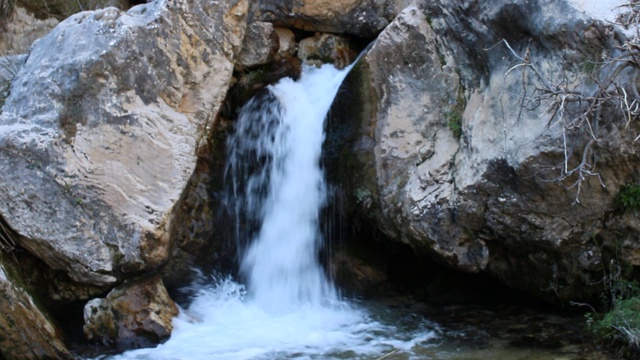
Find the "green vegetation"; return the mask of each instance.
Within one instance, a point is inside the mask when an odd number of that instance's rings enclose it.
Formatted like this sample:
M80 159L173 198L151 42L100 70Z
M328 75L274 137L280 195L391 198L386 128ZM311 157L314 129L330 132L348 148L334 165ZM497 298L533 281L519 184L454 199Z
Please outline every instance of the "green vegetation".
M603 305L609 310L603 313L591 312L586 315L588 328L597 341L605 345L613 347L624 357L635 357L640 355L640 287L637 282L624 279L630 274L625 274L624 268L615 260L611 260L609 272L603 279L605 290L603 294Z
M640 210L640 184L636 183L632 184L629 184L624 187L620 191L617 196L617 202L626 210L630 210L634 211L636 210Z
M455 137L459 138L462 134L462 118L460 114L456 112L452 111L447 111L445 114L448 120L447 123L448 127L453 133Z

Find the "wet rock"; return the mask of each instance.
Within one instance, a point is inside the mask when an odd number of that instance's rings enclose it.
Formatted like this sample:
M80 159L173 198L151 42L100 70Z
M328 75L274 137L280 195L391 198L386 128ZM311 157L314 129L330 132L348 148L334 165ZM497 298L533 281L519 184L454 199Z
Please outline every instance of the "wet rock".
M341 69L349 65L357 57L357 53L350 44L348 39L340 36L329 34L323 34L319 33L314 36L300 41L298 51L298 56L304 63L318 65L329 63L334 64L337 68Z
M101 286L117 282L129 273L154 269L166 262L172 245L168 233L171 223L170 214L195 169L198 149L205 144L211 130L212 119L221 107L243 39L248 1L202 3L197 1L157 2L136 6L126 13L113 8L77 14L58 25L49 35L34 44L26 63L14 79L0 118L0 211L11 227L21 235L21 245L53 268L66 271L74 281Z
M263 65L273 60L276 53L278 52L279 44L278 36L272 24L265 22L253 22L248 25L244 41L235 66L246 67L250 67L258 65Z
M177 305L170 299L159 275L142 281L127 283L116 288L109 293L105 299L94 299L85 304L84 315L85 322L84 331L89 340L116 347L121 350L152 346L164 340L170 336L172 329L172 318L178 314Z
M27 290L22 286L18 285L21 281L16 277L17 271L14 264L9 264L14 259L7 259L4 252L0 249L0 334L0 357L4 359L69 359L73 358L62 341L60 332L52 322L46 312L38 306Z
M379 296L390 290L390 286L388 277L386 273L380 269L368 263L368 262L349 255L343 251L332 254L330 267L333 281L334 280L336 285L360 296Z

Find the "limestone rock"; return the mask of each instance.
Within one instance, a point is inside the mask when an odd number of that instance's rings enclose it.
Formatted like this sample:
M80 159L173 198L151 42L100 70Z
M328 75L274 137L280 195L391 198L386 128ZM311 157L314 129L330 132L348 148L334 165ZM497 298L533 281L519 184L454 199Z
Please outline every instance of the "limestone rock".
M119 286L110 292L105 299L99 298L91 300L85 305L84 312L85 325L84 330L85 334L89 340L99 342L109 346L114 346L121 350L152 346L164 340L170 336L172 329L172 318L178 314L178 308L170 298L159 275L145 280Z
M54 18L49 18L41 20L32 15L24 7L16 7L13 12L12 16L8 18L7 22L4 27L0 33L0 55L4 55L23 54L28 52L30 47L35 40L46 35L49 32L60 22Z
M171 246L168 234L171 210L180 197L195 167L198 149L208 138L212 122L224 99L243 37L248 4L246 0L204 3L185 0L138 5L126 13L113 8L76 14L63 22L48 35L35 43L27 61L11 84L10 93L0 115L0 212L14 230L21 235L21 245L43 260L52 268L66 271L74 281L100 286L116 282L128 273L153 269L165 262Z
M396 3L405 1L369 0L309 0L305 1L291 0L266 0L252 3L251 12L255 20L271 22L278 26L295 28L308 31L334 33L346 33L366 37L373 36L382 30L395 15L394 11L398 8Z
M292 30L285 28L277 27L274 29L278 37L278 41L279 45L277 55L281 57L287 56L294 55L296 51L296 46L295 35Z
M16 285L20 282L15 275L17 271L13 269L11 264L6 264L7 260L2 250L0 250L0 334L0 357L4 359L69 359L73 358L61 340L60 333L53 324L45 312L37 306L30 294L22 286Z
M248 67L266 64L274 59L275 54L277 53L279 44L276 32L272 24L265 22L253 22L248 25L244 41L236 64L241 67Z
M318 33L314 36L301 40L299 44L298 56L304 63L320 65L326 63L332 63L338 68L343 68L349 65L358 56L346 38L340 36L329 34Z
M14 0L18 5L27 9L32 13L39 18L46 19L53 17L62 20L78 12L100 9L111 7L115 7L122 10L126 10L130 7L130 3L137 2L134 0L76 0L72 1L62 0L49 0L45 2L36 0ZM140 2L147 2L145 1L137 1Z
M334 113L344 112L343 119L357 119L358 134L344 154L353 202L391 238L410 244L418 254L429 254L455 268L473 272L487 272L509 285L555 302L595 297L602 290L594 285L601 280L608 249L613 249L620 234L625 253L616 260L637 263L637 221L628 215L621 215L613 198L624 184L635 181L638 164L633 138L639 131L636 123L620 122L600 130L597 149L598 176L586 176L578 204L574 176L560 183L558 164L563 162L562 122L548 122L550 102L528 103L536 88L545 86L530 67L514 67L526 59L547 79L579 79L588 76L580 66L594 56L592 49L598 49L596 56L616 50L618 32L572 9L568 3L543 0L524 2L506 0L488 3L441 1L436 4L418 2L419 7L408 7L383 31L365 58L348 79L345 92L353 100L346 109L334 109ZM589 139L581 142L577 130L572 148L580 155ZM560 18L553 14L571 14ZM523 86L524 78L531 86Z

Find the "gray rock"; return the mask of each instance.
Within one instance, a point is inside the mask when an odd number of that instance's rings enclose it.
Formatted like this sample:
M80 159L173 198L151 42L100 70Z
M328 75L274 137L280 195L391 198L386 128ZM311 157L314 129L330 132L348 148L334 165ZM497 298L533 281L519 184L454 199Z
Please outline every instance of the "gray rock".
M0 119L0 213L20 236L20 244L55 269L65 270L74 281L99 285L114 283L129 273L154 269L166 261L171 245L168 233L171 211L195 168L197 150L205 141L225 95L244 34L247 0L201 4L197 1L156 2L137 6L125 13L113 8L77 14L64 21L48 35L35 43L24 66L14 79Z
M407 5L409 1L364 0L322 0L316 1L278 0L252 2L251 13L254 20L273 22L276 26L295 28L308 31L334 33L340 34L345 33L366 37L374 36L382 30L397 13L398 3L404 3L400 9Z
M531 67L515 66L527 59L544 78L554 82L589 77L580 66L603 53L612 52L620 36L601 23L576 11L566 3L541 0L528 2L502 1L489 3L440 1L436 4L418 3L418 7L408 7L385 29L351 77L352 109L334 109L358 121L359 134L347 153L360 170L349 181L354 202L360 206L359 212L370 216L388 236L411 245L420 254L429 253L452 267L471 272L488 272L509 285L551 300L562 301L588 298L599 294L602 288L593 285L602 279L605 247L615 248L613 228L624 229L626 252L614 260L636 265L638 244L629 215L619 216L613 199L622 185L634 180L638 160L632 147L635 124L625 131L624 119L600 131L597 151L599 176L587 176L581 185L580 202L576 202L575 176L558 182L563 161L562 122L549 123L549 99L536 103L534 89L546 86ZM579 155L588 140L574 131L571 146Z
M242 67L248 67L266 64L274 59L274 57L278 50L279 46L278 36L275 31L274 27L271 23L263 22L253 22L248 25L243 45L238 57L236 65Z
M318 33L313 36L301 40L298 46L298 57L305 63L320 66L321 64L330 63L341 69L347 66L353 62L357 56L356 52L348 39L344 37L325 33Z
M0 29L4 25L4 31L0 32L0 55L8 55L23 54L28 52L33 42L39 38L43 37L55 27L60 22L54 18L39 19L22 7L18 6L13 10L12 14L6 21L6 23L0 25Z

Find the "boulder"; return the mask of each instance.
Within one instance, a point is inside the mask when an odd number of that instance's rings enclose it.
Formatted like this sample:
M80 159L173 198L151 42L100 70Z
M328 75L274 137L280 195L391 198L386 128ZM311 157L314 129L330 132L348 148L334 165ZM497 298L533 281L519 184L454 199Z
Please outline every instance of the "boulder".
M110 292L106 298L97 298L90 301L85 305L84 312L85 324L83 328L85 334L89 340L122 350L153 346L166 339L170 336L172 329L172 320L178 313L178 308L169 296L159 275L139 281L131 281L117 287Z
M543 0L521 2L505 0L488 3L441 1L407 8L386 28L347 80L343 93L351 99L345 107L332 110L345 120L356 119L356 135L342 151L342 171L358 213L371 219L391 238L411 245L417 253L430 255L454 268L470 272L486 272L509 285L551 301L563 301L594 298L603 290L598 284L610 261L637 265L637 215L622 211L614 199L625 184L637 181L638 158L633 140L639 131L636 122L628 122L614 109L607 108L611 121L599 128L595 146L581 129L564 127L565 122L551 117L552 97L537 97L551 83L590 93L589 82L573 83L569 79L587 79L592 76L584 66L605 55L616 56L616 46L627 40L616 30L573 9L569 3ZM563 174L566 155L568 170L578 165L585 155L592 166L579 174ZM627 251L616 252L618 240ZM574 115L581 109L569 107Z
M8 259L3 250L0 250L0 334L0 357L4 359L69 359L73 358L63 343L60 332L51 320L47 312L39 307L26 289L19 285L21 281L17 276L18 272L12 258Z
M295 54L296 50L296 45L295 34L290 29L279 27L277 27L274 29L278 38L278 43L279 43L277 55L280 57L290 56Z
M348 39L344 37L325 33L318 33L312 37L301 40L298 46L298 56L304 63L318 65L329 63L334 64L337 68L341 69L347 66L353 62L357 56L356 52Z
M114 8L76 14L58 25L49 35L35 43L25 64L12 81L10 93L0 115L0 213L20 236L20 245L43 260L52 268L66 271L73 281L101 286L115 283L133 273L155 269L166 261L171 247L169 232L172 211L195 168L198 150L209 138L213 121L224 99L242 42L248 5L246 0L204 3L185 0L142 4L125 13Z
M244 67L249 67L266 64L273 60L275 55L278 51L279 43L278 36L272 24L265 22L253 22L248 25L244 41L235 66Z
M403 9L410 2L402 0L397 1L379 0L313 0L309 1L287 0L266 0L252 3L251 14L254 20L273 22L277 26L299 29L312 32L343 33L365 37L372 37L379 33L397 13L398 8Z

